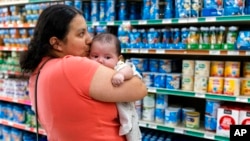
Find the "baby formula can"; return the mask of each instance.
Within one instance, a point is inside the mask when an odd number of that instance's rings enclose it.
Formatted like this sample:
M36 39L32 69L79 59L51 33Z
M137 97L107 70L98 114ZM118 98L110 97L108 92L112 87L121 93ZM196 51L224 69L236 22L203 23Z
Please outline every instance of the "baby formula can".
M207 85L208 79L208 77L204 76L195 76L194 79L194 91L200 93L206 93L207 91L207 87L208 83Z
M181 74L179 73L168 73L166 77L166 88L169 89L180 89L180 85L181 81L180 83L181 78Z
M171 63L172 61L168 59L163 59L159 60L159 65L158 69L159 67L159 72L162 73L170 73L171 71L171 65L172 67Z
M238 78L224 78L224 91L223 93L227 95L231 95L238 96L240 92L240 79Z
M130 59L131 61L135 66L137 71L141 72L145 72L148 71L148 59L142 58L132 58Z
M115 9L115 0L106 0L107 4L106 16L106 20L109 21L114 21L115 19L115 12L116 14Z
M241 93L239 94L244 95L248 95L249 97L250 93L250 78L243 78L239 81L241 81L240 88L241 86Z
M211 63L210 76L221 77L225 76L224 75L225 62L223 61L211 61Z
M106 2L102 0L100 1L99 2L99 21L105 21L106 19Z
M215 100L211 100L207 99L206 102L205 111L206 115L209 115L213 117L217 117L217 109L220 107L221 103L220 101Z
M193 112L196 110L194 108L190 107L186 107L182 108L182 110L181 118L183 125L187 124L185 123L186 119L186 112Z
M154 87L159 88L165 88L166 86L166 74L164 73L154 73Z
M244 62L243 65L243 77L250 78L250 62Z
M139 120L142 119L142 100L137 100L136 102L135 100L135 105L136 111L138 115Z
M98 21L99 19L98 14L99 16L98 7L98 1L96 0L91 0L91 15L90 13L91 17L90 18L92 22Z
M149 121L154 121L155 105L155 94L153 94L149 93L148 95L143 98L143 105L142 116L142 120Z
M194 85L194 76L186 75L182 75L181 84L181 89L187 91L193 91Z
M74 7L79 10L82 11L82 1L80 0L75 0L74 3Z
M209 77L208 83L208 87L207 91L208 93L221 94L223 93L223 88L224 78L222 77Z
M194 129L198 129L200 127L199 123L200 125L200 113L198 112L186 112L186 119L185 124L186 122L185 127Z
M217 122L217 117L214 117L209 115L205 115L205 121L204 125L206 130L211 131L215 131L216 130Z
M180 109L172 107L168 107L165 111L165 119L164 123L165 125L176 126L178 123L178 113L179 111L178 110Z
M182 74L185 75L194 75L195 63L195 61L193 60L183 60L182 63Z
M154 73L150 72L142 72L142 77L143 81L147 87L154 87Z
M156 106L155 111L155 122L160 123L164 123L165 115L165 109L167 108L168 104L168 95L160 94L156 94L156 104L155 108Z
M157 59L149 59L149 71L152 72L159 72L159 60Z
M209 76L210 72L210 61L200 60L196 60L195 63L195 75L204 76Z
M226 61L225 64L225 73L224 71L225 77L236 77L236 78L240 77L240 62L236 61Z

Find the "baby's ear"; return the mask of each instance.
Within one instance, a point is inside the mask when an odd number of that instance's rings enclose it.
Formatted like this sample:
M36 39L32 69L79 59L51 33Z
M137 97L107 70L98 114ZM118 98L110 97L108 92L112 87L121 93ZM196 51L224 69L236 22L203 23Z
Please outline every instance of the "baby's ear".
M124 62L124 58L121 54L118 58L120 58L118 59Z

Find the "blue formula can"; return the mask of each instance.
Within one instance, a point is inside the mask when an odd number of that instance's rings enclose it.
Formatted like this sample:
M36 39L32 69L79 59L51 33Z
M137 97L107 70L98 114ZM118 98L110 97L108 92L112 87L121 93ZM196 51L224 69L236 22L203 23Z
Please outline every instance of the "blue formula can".
M206 114L205 117L205 121L204 125L206 130L211 131L215 131L216 130L217 122L217 117L214 117Z
M140 72L147 72L148 70L148 59L142 58L132 58L130 59L131 61L135 66L137 71Z
M154 73L150 72L142 72L142 79L146 86L149 87L154 87Z
M84 2L83 4L83 8L82 11L83 9L83 14L84 18L88 21L90 21L90 11L91 13L90 7L90 3L86 2Z
M75 0L74 3L74 7L79 10L82 11L82 0Z
M99 20L99 16L97 15L99 15L98 6L98 1L96 0L92 0L91 3L91 9L90 18L92 22L98 21Z
M180 89L181 74L179 73L168 73L166 76L166 88L169 89L176 89L174 90L179 89Z
M73 6L73 1L70 0L66 0L64 3L64 4L69 6Z
M166 86L166 74L164 73L154 73L154 87L159 88L165 88Z
M205 111L206 115L212 116L213 117L217 117L217 109L220 107L221 103L220 101L212 100L206 100L206 107Z
M160 59L159 62L159 72L162 73L169 73L173 70L171 68L172 64L172 62L171 64L172 60L166 59Z
M118 16L118 20L127 20L127 8L126 10L127 5L126 0L120 0L119 3L119 10L118 14L119 12Z
M157 59L149 59L149 71L152 72L159 72L159 60Z
M106 16L106 20L109 21L114 21L115 19L115 15L116 17L115 12L115 0L107 0Z
M104 1L100 1L99 4L99 21L105 21L106 19L106 2Z
M176 126L178 123L179 119L178 115L180 114L178 114L179 110L178 108L170 107L168 107L165 111L165 118L164 123L165 125Z

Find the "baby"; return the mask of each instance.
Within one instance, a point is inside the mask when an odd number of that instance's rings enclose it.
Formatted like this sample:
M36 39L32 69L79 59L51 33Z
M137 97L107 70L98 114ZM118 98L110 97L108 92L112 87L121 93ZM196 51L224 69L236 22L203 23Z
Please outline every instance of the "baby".
M130 79L135 75L141 77L139 73L136 71L134 66L123 62L123 58L121 54L120 42L119 41L117 37L110 33L100 33L93 38L92 43L90 50L90 59L94 60L108 67L116 70L117 71L114 75L111 81L113 85L117 87L121 85L124 81ZM135 107L134 102L120 102L122 103L117 103L118 112L121 125L119 132L120 135L126 135L127 141L141 141L141 134L140 129L138 123L138 115L137 115Z

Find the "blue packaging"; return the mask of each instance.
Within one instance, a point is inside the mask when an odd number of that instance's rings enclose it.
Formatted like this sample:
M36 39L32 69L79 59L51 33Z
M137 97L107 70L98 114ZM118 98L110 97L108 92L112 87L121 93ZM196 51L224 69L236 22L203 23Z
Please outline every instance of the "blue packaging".
M168 59L160 59L159 62L159 66L158 66L160 74L161 73L169 73L173 70L171 70L172 66L171 68L172 65L172 61Z
M169 107L165 110L165 117L164 124L168 125L175 126L178 124L179 118L178 116L180 115L178 114L179 110L177 108Z
M205 115L205 120L204 125L206 130L213 131L217 130L216 129L217 123L217 117L214 117L209 115Z
M138 16L138 12L139 13L137 9L141 9L137 6L137 3L135 2L130 2L129 5L130 6L129 9L129 20L135 20L139 18Z
M236 48L239 50L250 50L250 40L249 42L250 31L240 31L238 36L237 39L236 44Z
M226 7L236 7L241 8L239 7L244 7L245 3L245 0L223 0L224 9Z
M159 60L157 59L149 59L149 71L152 72L159 72Z
M18 129L14 128L11 128L11 141L22 141L22 135L23 137L22 132L22 131Z
M208 115L213 117L217 117L217 109L220 107L221 103L220 101L212 100L206 100L206 106L205 111L206 115Z
M148 59L140 58L132 58L130 59L131 61L135 66L137 71L141 72L145 72L148 71Z
M162 43L166 44L170 42L170 36L171 32L167 29L163 29L161 30L162 36Z
M99 10L98 5L98 1L96 0L92 0L91 3L91 9L90 18L92 22L94 22L99 20L99 13L98 8Z
M159 10L160 12L159 5L159 0L151 0L150 15L150 19L159 19Z
M11 127L7 126L3 126L2 131L3 137L2 135L2 140L5 141L11 141Z
M244 8L236 7L225 7L224 10L224 14L225 16L232 15L243 15L244 13Z
M154 73L154 87L159 88L165 88L166 86L166 74L164 73Z
M127 4L126 0L120 0L119 3L119 10L118 14L119 12L118 16L118 20L127 20L127 11L126 6L127 8Z
M143 4L142 8L143 6L142 11L142 18L143 20L150 19L150 16L152 12L150 11L151 7L151 0L143 0Z
M184 27L181 29L181 43L186 44L188 43L188 41L189 29Z
M73 6L73 1L69 0L65 0L64 4L69 6Z
M156 108L155 111L155 122L160 123L164 123L165 115L165 109L160 108Z
M179 28L175 28L171 30L172 32L172 37L171 35L172 39L172 43L176 44L180 42L181 40L180 41L181 37L181 33Z
M142 72L142 79L146 86L149 87L154 87L154 73L150 72Z
M157 48L156 44L159 43L160 38L159 31L155 30L154 28L150 28L147 34L148 46L150 48Z
M159 109L164 109L168 107L168 95L162 94L156 94L156 96L155 107Z
M213 8L211 9L223 8L223 4L222 0L203 0L203 8L209 8L207 9Z
M83 17L86 19L84 20L90 21L90 11L91 13L90 7L90 3L88 2L84 2L82 6L83 6L82 11L83 9Z
M75 0L74 3L74 7L79 10L82 11L82 0Z
M223 14L223 10L222 9L208 8L203 8L201 11L201 16L205 17L212 16L222 16Z
M106 2L104 1L100 1L99 4L99 21L106 21Z
M168 73L166 77L166 88L169 89L176 89L174 90L179 89L180 89L180 85L181 75L180 73Z
M114 21L115 19L115 15L116 17L115 12L115 0L107 0L106 3L107 3L106 10L106 20L109 21Z

